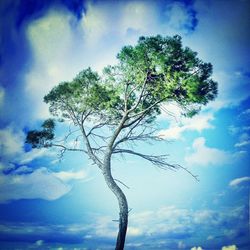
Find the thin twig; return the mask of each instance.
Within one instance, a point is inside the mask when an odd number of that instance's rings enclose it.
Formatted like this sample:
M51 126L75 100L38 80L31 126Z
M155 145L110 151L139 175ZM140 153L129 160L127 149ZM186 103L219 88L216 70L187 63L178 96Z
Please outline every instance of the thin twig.
M128 189L130 189L130 187L129 187L121 181L117 179L113 179L116 181L122 184L123 185Z

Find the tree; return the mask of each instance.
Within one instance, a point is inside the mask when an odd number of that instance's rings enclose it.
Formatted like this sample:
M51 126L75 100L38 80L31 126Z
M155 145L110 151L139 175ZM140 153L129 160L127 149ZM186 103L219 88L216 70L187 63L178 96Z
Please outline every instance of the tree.
M113 178L111 170L111 160L114 155L123 154L131 154L142 158L163 169L179 169L180 165L168 163L166 155L150 155L135 151L133 145L140 141L161 140L157 135L156 118L162 111L161 104L171 102L175 102L183 108L183 115L191 117L199 111L201 106L206 104L217 96L217 83L211 79L212 65L197 58L197 53L182 45L181 37L177 35L173 37L163 37L159 35L151 37L140 37L138 43L134 46L127 46L123 47L117 57L119 61L117 65L105 67L101 76L89 68L82 71L70 82L63 82L56 86L44 97L44 101L49 104L50 112L58 121L70 124L69 130L63 141L58 142L54 136L55 124L55 119L46 120L42 125L42 129L29 131L25 142L32 144L33 147L60 147L62 155L66 151L79 151L87 154L93 163L99 168L103 175L106 183L117 199L119 204L119 228L116 245L116 250L124 249L128 220L128 205L124 193L117 183L124 184ZM66 142L73 137L76 142L81 140L82 145L70 147Z

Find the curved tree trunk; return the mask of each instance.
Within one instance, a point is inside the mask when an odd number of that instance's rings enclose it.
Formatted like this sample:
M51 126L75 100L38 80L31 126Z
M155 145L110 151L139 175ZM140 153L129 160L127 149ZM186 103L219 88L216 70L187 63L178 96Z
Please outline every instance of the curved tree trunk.
M110 189L115 195L118 201L119 205L119 231L117 237L116 246L115 250L123 250L125 242L127 229L128 221L128 207L127 200L125 195L119 186L117 185L112 176L111 169L111 161L109 156L105 161L105 163L103 169L103 173L105 180L105 181Z

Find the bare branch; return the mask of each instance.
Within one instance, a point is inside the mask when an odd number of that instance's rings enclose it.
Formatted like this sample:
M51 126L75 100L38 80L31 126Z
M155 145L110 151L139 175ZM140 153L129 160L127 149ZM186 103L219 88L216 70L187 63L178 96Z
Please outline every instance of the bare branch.
M83 149L73 148L66 147L66 146L61 144L57 144L51 143L52 144L47 144L48 147L52 147L50 146L54 147L58 147L65 151L69 151L82 152L87 153L87 151Z
M121 181L117 179L114 178L114 180L120 183L128 189L130 189L130 187L129 187Z
M106 123L100 123L95 125L89 130L89 131L86 135L87 137L92 134L94 134L92 132L97 129L101 128L106 125L108 124Z
M128 132L119 140L114 144L113 149L114 149L120 144L124 142L125 142L144 141L149 142L149 140L160 141L164 140L163 139L157 136L153 135L157 130L158 129L153 129L148 127L144 125L144 128L139 132L138 133L134 132L134 129L136 129L138 124L135 124L134 126L130 128ZM150 130L146 132L149 128Z
M166 161L168 156L169 155L148 155L136 152L132 150L126 149L116 149L112 151L114 154L119 153L126 153L138 156L144 159L149 161L153 164L161 168L165 169L167 168L172 169L176 169L179 167L176 165L170 164Z
M78 129L71 131L70 127L69 129L69 133L64 137L63 141L67 141L68 138L73 134L80 131L80 129Z
M132 150L124 149L117 149L113 151L114 154L119 153L124 154L122 153L126 153L138 156L142 158L151 162L151 163L164 170L174 170L182 169L192 176L195 180L199 182L198 176L193 174L193 173L186 168L178 164L171 164L167 162L167 159L168 155L148 155L136 152Z
M190 171L186 168L178 164L175 166L178 166L178 168L182 169L192 176L198 183L199 181L198 175L195 175Z

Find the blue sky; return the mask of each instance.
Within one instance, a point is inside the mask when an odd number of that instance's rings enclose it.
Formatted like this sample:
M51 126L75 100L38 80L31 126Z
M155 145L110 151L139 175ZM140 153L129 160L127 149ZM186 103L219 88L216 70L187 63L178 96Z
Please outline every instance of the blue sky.
M249 248L249 196L250 99L249 18L250 2L246 0L194 1L138 1L28 0L3 0L0 4L0 117L0 249L113 249L118 223L111 221L117 219L118 211L116 200L106 186L100 172L84 155L67 153L60 162L56 151L49 149L32 149L24 143L27 129L38 128L43 119L49 118L48 108L43 102L43 96L54 86L61 81L70 80L81 70L89 66L101 73L103 66L116 63L116 55L124 45L135 44L139 36L180 34L183 39L183 44L198 52L200 58L214 65L213 77L219 84L218 98L202 109L199 115L189 119L180 116L180 111L174 103L167 103L164 108L174 113L175 119L163 112L159 118L159 135L167 141L150 145L146 144L139 145L141 150L157 153L168 153L170 162L181 164L200 177L198 182L184 171L171 172L158 169L140 159L132 157L114 160L114 176L128 185L131 189L124 188L131 209L126 249L186 249L199 250L203 249L242 250ZM62 134L65 129L61 124L57 134Z

